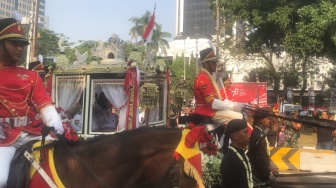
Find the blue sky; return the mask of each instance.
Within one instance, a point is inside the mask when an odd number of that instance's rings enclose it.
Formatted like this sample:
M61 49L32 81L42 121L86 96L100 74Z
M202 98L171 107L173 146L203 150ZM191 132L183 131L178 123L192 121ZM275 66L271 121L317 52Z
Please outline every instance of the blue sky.
M63 34L69 38L68 40L72 42L76 42L79 40L101 40L105 41L114 33L124 40L130 40L129 32L131 27L133 26L129 19L133 17L141 17L147 10L153 13L154 6L156 2L156 13L155 22L162 25L163 31L171 33L173 38L175 36L176 2L175 0L161 0L157 1L151 0L46 0L46 10L45 14L49 17L49 29L57 33Z

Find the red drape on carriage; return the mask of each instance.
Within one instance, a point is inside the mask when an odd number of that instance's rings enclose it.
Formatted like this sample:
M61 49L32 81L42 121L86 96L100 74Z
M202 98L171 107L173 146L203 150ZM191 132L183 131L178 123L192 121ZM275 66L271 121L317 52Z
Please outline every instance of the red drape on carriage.
M126 95L129 96L129 100L127 109L125 130L131 130L139 127L138 114L139 94L139 82L140 77L138 68L134 68L130 68L127 70L125 79L124 84L124 90Z

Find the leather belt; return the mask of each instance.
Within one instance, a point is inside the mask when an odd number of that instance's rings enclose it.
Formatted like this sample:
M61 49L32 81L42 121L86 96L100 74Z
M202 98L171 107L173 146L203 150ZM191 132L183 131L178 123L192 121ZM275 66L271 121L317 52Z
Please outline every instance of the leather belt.
M28 123L28 117L26 116L22 116L24 117L20 117L4 118L0 118L0 126L7 127L15 127L26 126Z

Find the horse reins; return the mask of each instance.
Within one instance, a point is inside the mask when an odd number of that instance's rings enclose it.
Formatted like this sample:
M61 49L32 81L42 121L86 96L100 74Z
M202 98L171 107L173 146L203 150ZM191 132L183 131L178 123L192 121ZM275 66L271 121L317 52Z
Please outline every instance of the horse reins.
M166 180L170 181L172 183L171 187L178 187L179 176L181 174L177 173L177 176L178 178L174 179L174 175L176 175L175 171L174 170L176 165L178 161L174 159L170 166L169 167L166 171L162 178L160 182L159 187L164 187L162 186L167 185L166 182ZM168 174L171 174L171 178L170 180ZM168 178L165 178L166 177Z
M113 188L109 185L101 178L94 172L93 172L87 164L69 147L64 140L65 138L60 135L57 135L58 140L70 153L90 175L92 175L94 179L95 179L105 188ZM46 145L44 144L45 138L49 133L49 131L53 131L54 129L54 127L43 126L41 132L42 136L41 147L39 147L35 148L35 150L43 148L44 148L48 145L53 146L58 142L54 142Z
M253 109L246 106L245 105L244 109L257 113L264 114L273 117L291 121L305 124L310 125L317 127L323 127L331 129L335 129L336 127L336 126L332 120L321 120L317 121L309 120L303 120L301 119L284 116L276 115L262 109Z

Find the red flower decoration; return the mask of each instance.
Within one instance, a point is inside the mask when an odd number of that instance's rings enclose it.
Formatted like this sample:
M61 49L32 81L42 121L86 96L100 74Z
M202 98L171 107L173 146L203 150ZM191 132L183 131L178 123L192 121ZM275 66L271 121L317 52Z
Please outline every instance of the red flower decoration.
M213 136L209 134L209 133L205 131L201 136L198 141L200 149L204 154L211 155L216 155L218 150L216 145L214 144L214 140ZM192 123L188 123L188 128L191 129L195 127L197 127Z
M207 154L210 155L216 155L218 150L216 145L208 143L207 146Z
M78 136L76 131L71 127L70 123L66 122L63 122L63 126L65 131L63 135L64 135L65 138L69 141L73 142L77 142L78 140Z
M72 141L76 142L77 140L78 142L78 137L75 133L72 137Z
M70 132L71 134L75 133L75 130L72 128L70 128Z
M67 140L71 140L72 137L70 133L66 132L65 133L64 135Z

